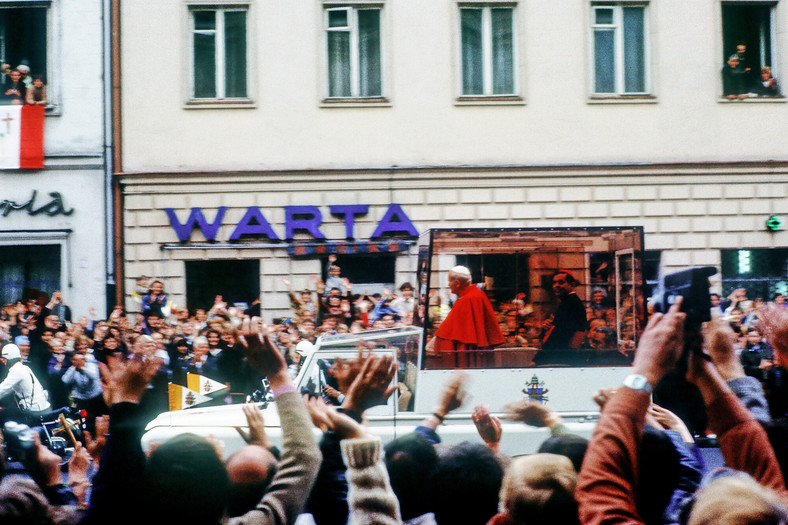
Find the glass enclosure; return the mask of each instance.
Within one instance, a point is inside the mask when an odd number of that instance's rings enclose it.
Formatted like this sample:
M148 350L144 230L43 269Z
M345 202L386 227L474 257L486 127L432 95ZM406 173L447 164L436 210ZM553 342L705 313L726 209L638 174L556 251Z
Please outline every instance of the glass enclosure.
M537 229L438 229L427 232L420 237L417 279L420 285L414 323L425 328L422 366L427 369L466 368L484 368L630 366L645 315L643 295L643 231L641 227L618 228ZM457 265L467 267L473 283L489 300L503 343L487 346L460 344L448 351L444 343L438 352L431 342L442 323L454 326L459 322L468 325L468 319L449 318L458 299L449 289L449 271Z
M391 412L394 401L398 404L397 411L402 412L412 411L415 398L419 354L418 348L422 331L415 327L399 327L385 330L372 330L354 334L340 334L320 337L319 346L321 350L330 350L324 355L331 356L312 360L302 369L303 379L301 379L302 393L314 396L320 396L325 386L329 386L339 390L340 386L332 373L337 357L347 360L356 358L361 354L376 353L390 353L397 361L399 366L395 381L398 386L397 394L391 398L386 406L373 407L368 414L381 415Z

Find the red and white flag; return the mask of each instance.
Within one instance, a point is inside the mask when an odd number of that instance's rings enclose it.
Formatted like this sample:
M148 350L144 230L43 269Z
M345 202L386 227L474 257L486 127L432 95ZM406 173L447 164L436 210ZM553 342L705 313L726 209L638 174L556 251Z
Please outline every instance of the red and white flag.
M44 169L44 130L45 110L43 106L23 105L2 105L0 109L0 169Z

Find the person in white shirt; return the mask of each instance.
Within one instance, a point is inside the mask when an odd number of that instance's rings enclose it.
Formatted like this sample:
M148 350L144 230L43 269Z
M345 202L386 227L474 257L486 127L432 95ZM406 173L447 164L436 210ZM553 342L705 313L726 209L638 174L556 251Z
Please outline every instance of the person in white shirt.
M22 362L19 347L14 344L7 344L0 352L0 359L8 369L8 374L0 385L0 400L13 392L23 416L38 416L42 415L50 410L50 405L46 391L31 369Z

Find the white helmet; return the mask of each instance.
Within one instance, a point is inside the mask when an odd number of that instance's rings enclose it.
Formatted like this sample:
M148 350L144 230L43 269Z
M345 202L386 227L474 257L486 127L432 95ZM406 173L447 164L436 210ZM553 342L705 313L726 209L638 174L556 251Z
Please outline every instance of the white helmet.
M305 340L301 340L296 346L296 352L301 355L309 355L314 349L314 345L310 342Z
M8 344L3 347L0 356L1 357L8 360L15 359L20 359L21 355L20 351L17 345L13 344Z

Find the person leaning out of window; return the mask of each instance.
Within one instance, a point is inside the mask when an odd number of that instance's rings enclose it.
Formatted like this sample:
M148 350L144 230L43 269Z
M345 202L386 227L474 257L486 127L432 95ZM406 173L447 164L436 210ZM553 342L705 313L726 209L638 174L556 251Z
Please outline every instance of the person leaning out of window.
M759 97L777 97L781 96L776 79L772 75L771 67L766 66L761 68L761 77L756 85L756 92Z

